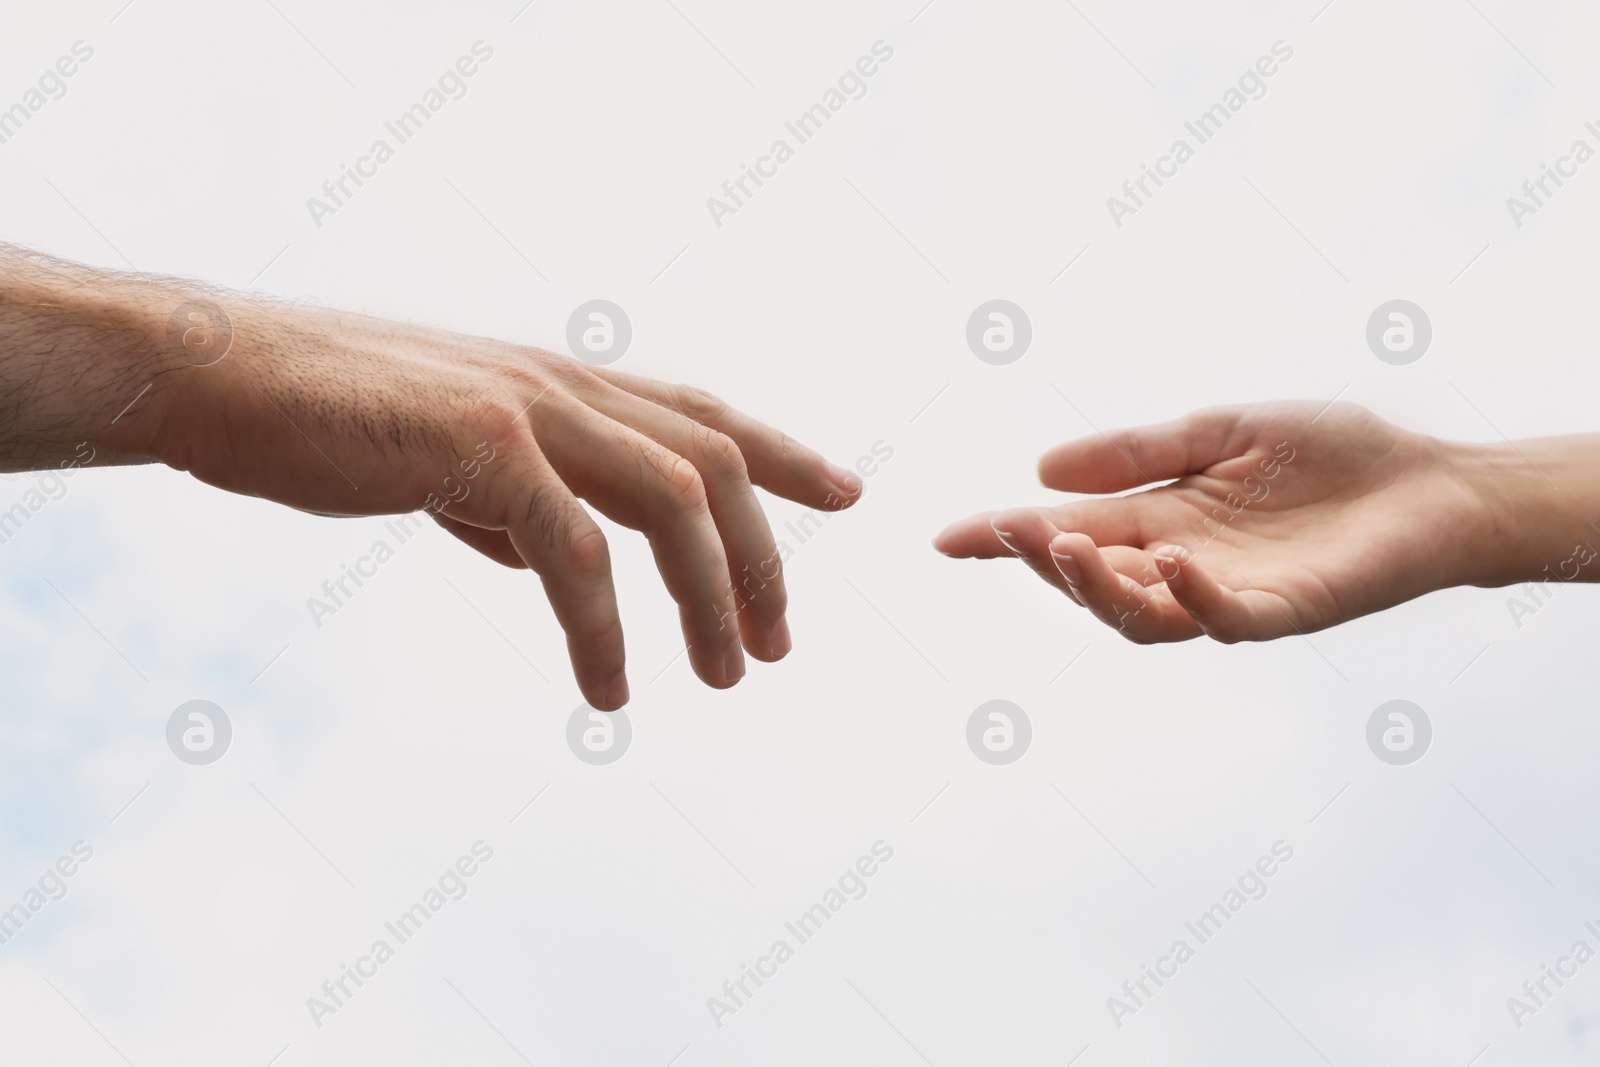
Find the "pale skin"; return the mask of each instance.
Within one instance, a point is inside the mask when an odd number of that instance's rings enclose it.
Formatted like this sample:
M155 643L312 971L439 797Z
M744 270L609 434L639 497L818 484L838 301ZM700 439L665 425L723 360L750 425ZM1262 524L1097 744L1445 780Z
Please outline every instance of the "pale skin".
M425 508L447 531L498 563L535 571L566 635L577 684L594 707L613 710L628 701L624 646L606 538L584 505L646 535L681 620L693 670L710 686L729 687L745 674L745 653L771 662L790 651L785 590L775 542L752 486L825 510L850 506L862 489L850 473L700 390L625 375L535 348L346 313L215 292L189 282L103 272L0 245L0 472L81 464L164 463L218 487L326 515L388 515ZM1052 449L1039 463L1043 484L1078 497L1065 503L982 513L949 526L934 543L953 557L1020 557L1045 580L1132 641L1263 640L1322 629L1448 586L1597 580L1600 542L1600 434L1483 445L1444 441L1398 428L1349 403L1284 402L1200 411L1170 423L1084 438Z
M1485 445L1445 441L1395 427L1353 403L1281 402L1202 410L1168 423L1085 437L1050 449L1039 462L1040 481L1048 488L1078 495L1066 502L980 513L950 525L934 541L941 553L962 558L1019 558L1066 597L1135 643L1169 642L1207 636L1226 643L1267 640L1326 628L1449 586L1600 580L1600 435L1588 434Z
M323 515L360 516L428 510L444 529L497 563L535 571L567 639L573 672L584 697L596 708L613 711L629 700L624 644L606 537L587 508L645 534L679 614L692 668L705 684L725 689L745 675L745 652L762 661L780 660L792 647L778 550L753 485L817 509L838 510L859 499L860 480L794 440L700 390L593 367L542 349L353 314L220 292L179 280L104 272L0 245L0 472L52 469L93 456L94 465L164 463L210 485Z

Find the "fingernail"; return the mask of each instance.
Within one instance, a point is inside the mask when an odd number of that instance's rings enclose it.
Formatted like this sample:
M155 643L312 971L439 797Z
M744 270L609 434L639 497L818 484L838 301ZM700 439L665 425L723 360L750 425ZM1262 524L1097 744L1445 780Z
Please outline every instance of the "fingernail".
M1020 556L1024 554L1019 541L1013 533L992 527L999 540L1011 551L1015 554Z
M1154 551L1154 556L1157 562L1157 571L1162 580L1172 587L1178 585L1182 576L1181 563L1182 559L1181 550L1173 546L1165 546Z
M780 658L788 654L792 647L792 638L786 617L782 617L773 625L769 634L769 647L772 654L776 657Z
M829 462L827 466L830 476L845 498L852 497L861 489L861 483L850 471L836 464Z
M614 710L626 704L629 698L629 688L625 671L619 671L608 684L606 691L607 708Z
M743 651L739 643L736 641L729 645L725 654L724 669L725 681L730 684L736 682L745 675L745 663Z
M1075 586L1081 584L1083 577L1080 565L1070 554L1057 553L1052 549L1052 556L1057 567L1068 583Z

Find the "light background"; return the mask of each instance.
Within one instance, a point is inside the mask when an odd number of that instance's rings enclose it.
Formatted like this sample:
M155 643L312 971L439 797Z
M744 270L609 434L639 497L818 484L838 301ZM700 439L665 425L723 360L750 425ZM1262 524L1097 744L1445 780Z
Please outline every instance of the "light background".
M944 522L984 507L1047 501L1032 465L1053 442L1223 402L1344 396L1419 431L1482 441L1594 429L1598 161L1518 229L1504 202L1600 118L1600 16L1589 4L1480 1L1176 4L558 2L454 4L95 0L0 12L0 108L81 39L94 55L0 153L0 236L109 269L135 267L562 349L571 309L597 296L625 307L635 332L620 369L702 385L847 463L881 441L894 450L855 509L831 519L789 562L796 652L723 694L700 687L679 654L675 613L637 536L611 532L634 685L632 749L607 768L580 763L564 742L576 695L560 635L531 578L490 565L431 526L319 630L304 602L382 534L382 520L325 520L213 491L167 469L88 470L0 551L0 908L81 838L95 856L0 954L0 1062L24 1064L963 1064L1558 1064L1600 1059L1600 964L1589 965L1519 1030L1505 1002L1598 919L1594 591L1573 586L1516 627L1504 591L1451 590L1318 635L1260 646L1128 646L1015 565L948 562L927 544ZM1135 217L1113 226L1104 203L1280 39L1295 52L1252 103ZM304 203L480 39L494 58L345 208L315 227ZM495 858L320 1029L305 1003L479 838ZM880 39L894 56L756 197L717 228L704 203ZM1135 1016L1115 1026L1105 1004L1279 839L1294 859ZM719 1029L705 1005L879 839L894 860ZM963 739L971 710L995 697L1018 702L1033 721L1032 749L1007 768L979 763ZM1381 364L1362 339L1370 311L1397 296L1427 309L1435 341L1420 363ZM980 364L963 340L971 309L998 296L1027 309L1034 345L1015 365ZM236 733L220 763L191 768L165 747L166 717L194 697L223 705ZM1436 735L1420 763L1391 768L1366 748L1367 716L1394 697L1425 707ZM0 480L0 510L35 483Z

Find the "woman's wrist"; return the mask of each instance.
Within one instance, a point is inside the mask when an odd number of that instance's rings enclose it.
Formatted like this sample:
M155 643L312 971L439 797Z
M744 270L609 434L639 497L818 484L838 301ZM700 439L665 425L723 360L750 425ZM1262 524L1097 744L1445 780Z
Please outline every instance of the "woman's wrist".
M1488 587L1504 586L1529 581L1600 581L1600 435L1586 434L1483 445L1450 444L1451 464L1477 500L1488 530L1482 550L1474 554L1472 571L1464 583Z

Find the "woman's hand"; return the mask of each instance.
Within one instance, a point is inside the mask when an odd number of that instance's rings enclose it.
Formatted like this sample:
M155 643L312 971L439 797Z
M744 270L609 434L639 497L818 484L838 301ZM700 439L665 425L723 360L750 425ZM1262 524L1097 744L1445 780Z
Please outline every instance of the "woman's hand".
M1227 643L1316 631L1449 585L1515 581L1505 536L1513 523L1499 503L1504 484L1525 485L1541 476L1499 449L1449 443L1394 427L1356 405L1283 402L1202 410L1168 423L1085 438L1053 448L1039 461L1040 480L1050 489L1102 496L1046 506L983 513L950 525L934 542L938 550L955 557L1019 557L1068 597L1135 642L1175 641L1205 635ZM1167 485L1124 496L1103 495L1170 479Z

